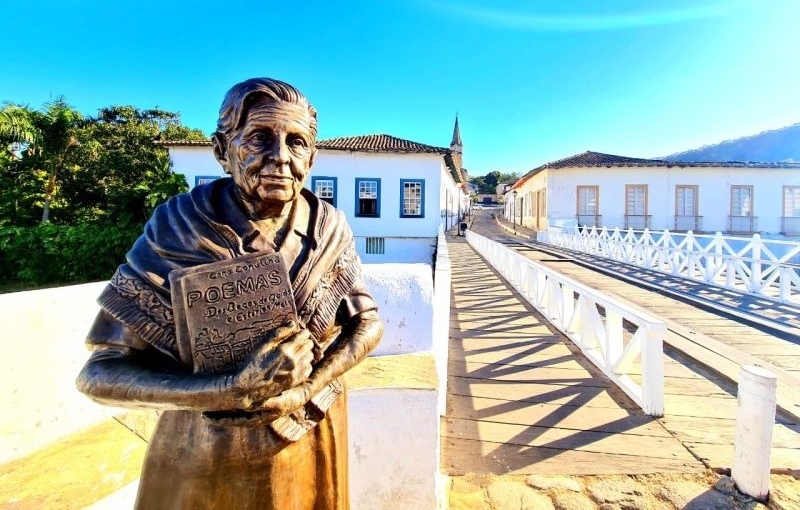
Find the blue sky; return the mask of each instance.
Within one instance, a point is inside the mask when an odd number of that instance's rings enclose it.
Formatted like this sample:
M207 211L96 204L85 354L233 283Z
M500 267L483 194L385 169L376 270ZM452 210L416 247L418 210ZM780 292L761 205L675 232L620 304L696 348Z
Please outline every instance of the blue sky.
M654 157L800 122L800 0L441 0L226 1L108 0L62 1L29 0L6 4L0 39L4 52L4 70L0 75L0 100L37 106L59 95L87 115L112 104L132 104L140 108L157 107L181 113L185 124L211 133L223 93L238 80L264 75L288 81L303 90L319 110L320 138L385 133L437 146L449 146L455 114L459 114L464 150L464 164L474 176L496 170L521 173L547 162L587 150L639 157Z

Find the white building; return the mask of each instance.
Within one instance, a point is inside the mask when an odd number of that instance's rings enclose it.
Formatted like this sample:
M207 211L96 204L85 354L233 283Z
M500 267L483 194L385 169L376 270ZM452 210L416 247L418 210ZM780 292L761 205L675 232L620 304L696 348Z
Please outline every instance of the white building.
M580 154L546 164L532 170L517 181L506 195L505 215L509 220L533 229L574 225L629 229L716 231L738 234L762 233L800 235L800 164L726 162L722 163L678 162L632 158L592 152Z
M450 149L422 144L383 134L337 138L316 142L318 153L306 186L320 197L344 212L354 233L359 254L365 263L401 262L406 263L431 263L440 226L447 230L455 226L466 212L469 200L461 167L461 140L457 119ZM210 142L178 142L163 142L169 149L174 172L184 174L190 187L224 176L223 171L213 155Z

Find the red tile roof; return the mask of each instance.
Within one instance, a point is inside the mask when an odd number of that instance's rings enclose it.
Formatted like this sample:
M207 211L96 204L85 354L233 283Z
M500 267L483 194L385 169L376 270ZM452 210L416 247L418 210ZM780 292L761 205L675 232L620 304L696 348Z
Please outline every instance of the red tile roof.
M686 162L636 158L587 151L582 153L544 164L528 172L519 179L510 189L517 188L532 177L546 169L557 169L569 167L604 167L608 168L617 167L700 167L705 168L714 167L765 168L795 168L800 169L800 164L794 163L731 162Z
M390 152L413 153L428 153L444 155L450 152L449 148L437 147L419 143L384 134L367 135L335 138L317 141L315 146L319 149L340 150L367 152ZM176 140L178 141L157 141L157 145L168 146L211 146L211 141Z
M667 163L666 161L627 157L588 151L542 165L547 168L559 168L581 166L604 166L608 167L615 166L660 166Z
M315 146L319 149L342 150L366 152L391 152L414 153L430 153L443 155L449 153L449 149L445 148L432 146L411 141L384 134L367 135L335 138L317 141Z
M212 144L211 140L156 140L155 143L156 145L168 147L173 146L211 146Z

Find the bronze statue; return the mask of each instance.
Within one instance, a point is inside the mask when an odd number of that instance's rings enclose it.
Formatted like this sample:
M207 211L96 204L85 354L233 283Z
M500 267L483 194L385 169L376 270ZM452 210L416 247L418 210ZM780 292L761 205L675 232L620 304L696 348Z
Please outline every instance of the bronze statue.
M193 189L159 206L98 300L102 308L86 339L92 353L76 381L80 390L99 403L162 410L144 462L136 508L193 509L348 509L346 403L339 377L362 360L379 343L383 330L376 304L363 284L353 236L343 214L302 187L315 158L316 112L303 95L289 84L261 77L235 85L224 98L212 142L216 158L230 176ZM281 254L291 284L296 314L279 326L257 331L258 339L232 370L214 371L197 370L176 332L170 276L215 263L228 269L203 273L208 279L231 274L237 267L220 261L248 260L254 253ZM223 296L230 298L227 307L208 308L208 316L222 312L229 323L265 310L265 290L280 273L271 271L269 278L225 282L221 287L193 288L189 303L215 303ZM205 337L220 339L226 334L204 328Z

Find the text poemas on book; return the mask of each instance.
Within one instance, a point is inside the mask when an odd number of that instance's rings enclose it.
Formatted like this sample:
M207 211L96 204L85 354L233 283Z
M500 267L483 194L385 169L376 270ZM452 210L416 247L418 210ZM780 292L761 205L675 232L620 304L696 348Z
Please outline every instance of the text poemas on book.
M185 362L191 361L195 373L220 373L233 370L263 341L266 333L297 317L292 288L283 258L280 254L263 252L170 272L170 279L179 351Z

